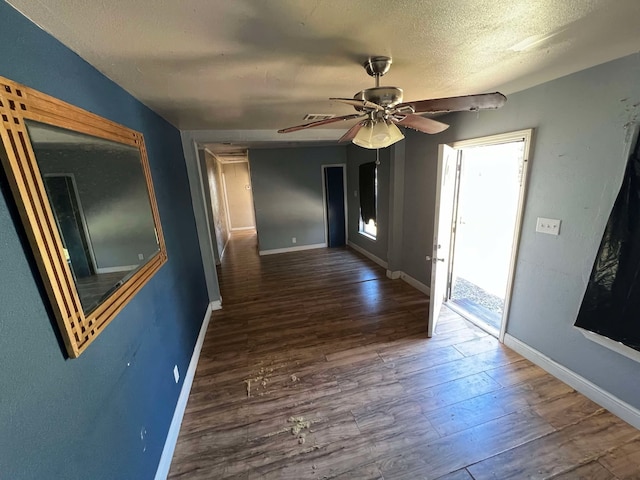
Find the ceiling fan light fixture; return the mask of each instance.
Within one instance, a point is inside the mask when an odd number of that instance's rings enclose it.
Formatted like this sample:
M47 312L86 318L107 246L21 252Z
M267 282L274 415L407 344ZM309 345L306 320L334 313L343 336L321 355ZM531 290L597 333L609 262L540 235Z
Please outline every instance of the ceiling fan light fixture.
M373 146L372 140L373 126L371 122L367 120L367 123L361 128L353 139L352 143L363 148L371 149L375 149L377 147Z
M395 123L391 122L387 122L389 130L390 140L388 144L389 145L396 143L404 139L405 138L401 130L397 127Z
M369 122L359 130L358 134L351 140L354 144L367 149L374 149L385 148L403 139L404 136L398 127L393 123L382 120L378 120L374 122Z
M397 125L410 128L422 133L437 134L447 129L449 125L420 115L446 112L473 111L484 109L495 109L503 106L507 98L499 92L403 102L403 89L391 86L380 86L379 78L387 72L391 64L391 57L370 57L364 65L368 74L375 77L375 87L362 90L355 94L353 98L331 97L330 100L353 106L358 113L315 121L278 130L278 133L287 133L349 120L357 119L357 123L350 128L339 138L339 143L351 141L362 148L373 149L385 148L405 138ZM516 47L520 48L528 48L551 37L547 36L541 39L535 38Z
M379 146L378 148L383 148L389 145L389 141L391 140L390 129L386 122L382 120L377 120L373 126L373 132L372 130L371 140L373 144Z

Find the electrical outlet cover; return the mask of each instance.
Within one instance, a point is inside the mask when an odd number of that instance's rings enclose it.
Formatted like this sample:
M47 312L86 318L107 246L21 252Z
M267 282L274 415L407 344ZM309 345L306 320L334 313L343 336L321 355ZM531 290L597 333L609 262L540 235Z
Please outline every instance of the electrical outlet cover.
M538 217L536 225L536 232L548 234L556 236L559 235L560 231L561 220L557 219L553 219L542 217Z

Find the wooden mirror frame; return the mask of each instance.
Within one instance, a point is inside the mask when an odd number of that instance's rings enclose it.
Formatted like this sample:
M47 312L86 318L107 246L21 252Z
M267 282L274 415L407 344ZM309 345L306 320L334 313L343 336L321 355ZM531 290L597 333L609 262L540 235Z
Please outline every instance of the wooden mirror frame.
M119 312L151 278L167 260L167 255L143 137L140 133L8 79L0 77L0 137L5 149L0 149L0 156L52 307L70 358L77 358L116 316ZM140 156L158 241L159 252L153 256L96 308L88 314L84 313L70 267L65 256L61 239L24 120L31 120L113 141L139 149Z

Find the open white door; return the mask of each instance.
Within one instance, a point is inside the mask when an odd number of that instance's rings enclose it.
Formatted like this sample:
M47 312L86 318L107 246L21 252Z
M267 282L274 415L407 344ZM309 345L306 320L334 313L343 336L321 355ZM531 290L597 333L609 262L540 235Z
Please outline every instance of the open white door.
M426 257L427 261L432 261L432 266L428 328L428 336L431 337L435 331L438 318L443 304L446 299L448 286L448 277L450 262L450 256L456 173L458 151L447 145L441 144L439 148L437 171L437 177L436 200L434 220L434 234L433 255Z

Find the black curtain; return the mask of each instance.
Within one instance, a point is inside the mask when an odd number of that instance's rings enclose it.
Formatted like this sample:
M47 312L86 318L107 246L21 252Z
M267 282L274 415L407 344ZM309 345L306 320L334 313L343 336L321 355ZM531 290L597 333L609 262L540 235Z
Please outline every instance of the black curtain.
M615 202L606 227L577 319L575 325L623 343L640 351L640 157L637 143L635 150L629 159L620 191Z
M376 221L376 193L375 191L376 165L374 161L369 163L361 164L359 167L359 185L360 207L360 211L363 222L366 224L371 220Z

